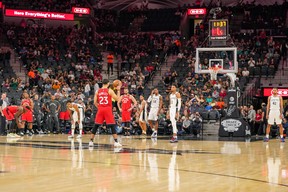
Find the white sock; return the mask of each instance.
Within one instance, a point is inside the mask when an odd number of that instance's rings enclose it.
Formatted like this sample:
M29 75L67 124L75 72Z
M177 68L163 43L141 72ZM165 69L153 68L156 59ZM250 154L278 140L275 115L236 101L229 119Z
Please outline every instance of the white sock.
M283 135L280 135L281 138L283 138Z
M266 138L269 138L269 136L270 135L266 134Z
M177 135L172 137L176 138L174 139L177 139Z
M73 127L71 130L71 135L74 136L75 129Z

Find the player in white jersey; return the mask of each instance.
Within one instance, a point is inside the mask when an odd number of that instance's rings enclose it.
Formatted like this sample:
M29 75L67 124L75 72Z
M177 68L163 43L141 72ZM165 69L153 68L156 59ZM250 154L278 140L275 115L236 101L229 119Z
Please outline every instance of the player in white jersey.
M142 130L142 134L145 135L146 135L147 125L146 126L147 120L147 103L144 99L143 95L140 95L140 99L139 112L139 126L140 126Z
M151 136L152 138L156 138L157 137L158 125L158 116L162 107L163 101L162 97L159 93L158 89L156 87L151 93L151 94L148 99L147 102L150 103L150 110L148 118L148 122L153 132Z
M78 123L79 127L79 135L77 136L77 140L78 139L82 138L82 134L83 126L82 122L84 119L84 110L82 105L75 103L70 102L72 101L67 101L67 108L70 114L71 122L71 136L70 134L69 138L74 138L74 134L76 125L76 121Z
M172 143L178 142L177 135L177 120L179 117L179 113L181 109L181 95L175 90L177 89L176 85L172 85L171 88L171 92L169 97L170 103L168 114L169 114L168 116L171 122L173 130L173 136L170 141Z
M272 124L273 126L275 121L276 123L279 128L281 142L285 142L285 140L283 136L283 128L282 124L283 112L283 100L281 96L278 96L278 88L273 88L272 92L273 94L271 97L270 95L268 99L267 112L266 119L268 119L268 125L266 129L266 137L264 138L264 142L268 142L269 140L270 128Z

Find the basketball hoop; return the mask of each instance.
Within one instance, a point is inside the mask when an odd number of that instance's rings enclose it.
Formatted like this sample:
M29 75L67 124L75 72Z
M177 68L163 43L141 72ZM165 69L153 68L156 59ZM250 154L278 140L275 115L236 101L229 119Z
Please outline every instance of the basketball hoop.
M217 75L220 70L221 70L221 66L218 66L216 65L212 67L209 67L209 72L210 74L211 80L217 80Z

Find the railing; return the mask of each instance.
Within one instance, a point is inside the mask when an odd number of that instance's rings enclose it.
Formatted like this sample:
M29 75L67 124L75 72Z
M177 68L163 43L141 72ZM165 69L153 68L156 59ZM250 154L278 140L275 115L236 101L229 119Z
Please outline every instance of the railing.
M257 79L254 79L251 83L247 85L245 92L240 96L238 104L242 106L250 104L253 98L256 94L257 91L260 86L260 79L256 78Z
M168 54L166 53L164 57L164 60L161 62L160 63L158 67L156 67L156 68L151 74L149 77L149 80L146 82L145 83L146 86L150 81L152 86L153 86L154 78L153 78L158 71L159 71L161 77L162 75L162 65L165 64L166 64L167 67L168 61Z

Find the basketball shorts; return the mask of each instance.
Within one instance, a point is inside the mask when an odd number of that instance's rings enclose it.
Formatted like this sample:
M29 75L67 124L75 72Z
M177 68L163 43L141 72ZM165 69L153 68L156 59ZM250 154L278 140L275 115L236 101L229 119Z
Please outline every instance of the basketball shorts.
M98 108L98 111L95 118L95 124L97 124L102 125L104 122L105 120L106 124L107 125L111 125L115 124L115 121L114 116L112 110L112 108L108 107L106 108Z
M131 120L131 112L129 111L122 111L122 122L130 122Z
M140 122L145 123L147 120L147 113L143 111L142 111L140 115L139 120Z
M158 112L159 108L151 108L148 116L148 120L155 121L159 120L158 119Z
M70 114L68 110L66 111L64 111L60 112L59 117L60 120L69 120L70 118Z
M75 111L74 113L73 111L72 117L74 122L77 122L79 118L78 115L79 114ZM82 109L79 109L80 117L80 122L82 122L84 118Z
M22 114L21 120L24 121L28 122L29 123L33 123L33 114L31 110L27 110L26 112Z
M280 110L270 110L269 114L268 123L268 124L273 125L274 123L274 122L278 125L282 123L282 118L280 118Z
M14 118L14 114L13 114L8 110L6 109L8 108L4 108L2 111L4 116L5 116L6 120L9 121L13 120Z

